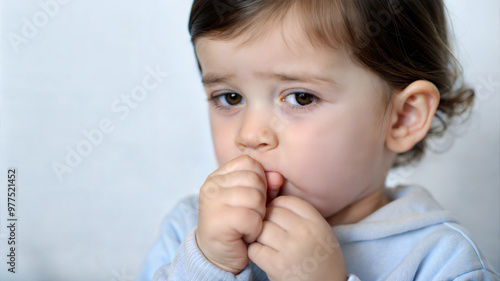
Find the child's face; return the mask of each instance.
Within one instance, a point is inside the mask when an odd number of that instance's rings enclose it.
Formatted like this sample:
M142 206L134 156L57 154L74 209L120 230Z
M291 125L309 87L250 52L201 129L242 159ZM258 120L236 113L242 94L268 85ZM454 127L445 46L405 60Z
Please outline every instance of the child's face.
M384 145L388 124L384 97L388 90L384 83L372 73L352 62L344 52L297 43L308 41L298 29L284 25L286 42L280 33L280 27L241 46L241 37L227 41L199 38L196 43L196 51L202 69L203 81L210 103L210 121L217 160L221 165L243 154L248 154L261 163L265 171L274 171L283 175L284 182L279 194L297 196L309 202L327 219L349 205L383 187L386 174L390 167L394 156Z

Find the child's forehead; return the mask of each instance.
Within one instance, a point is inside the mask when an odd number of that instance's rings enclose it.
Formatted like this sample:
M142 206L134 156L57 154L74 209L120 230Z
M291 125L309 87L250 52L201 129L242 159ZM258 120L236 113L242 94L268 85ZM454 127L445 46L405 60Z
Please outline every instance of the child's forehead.
M258 26L229 37L220 37L215 34L204 36L197 38L194 45L196 53L200 54L201 50L200 46L203 45L205 50L208 45L212 51L216 48L235 51L245 51L251 48L260 50L263 53L276 52L295 58L306 58L322 53L328 63L334 62L337 64L348 61L353 61L352 52L339 45L333 47L317 41L311 36L296 17L295 13L290 12L284 17L279 20L270 20L266 22L258 24ZM206 44L216 42L216 44Z
M261 77L298 76L308 76L321 77L322 72L340 71L352 67L353 63L347 52L305 43L306 37L299 34L292 35L289 33L274 34L270 30L267 35L262 35L249 40L245 37L220 40L222 39L200 38L196 43L196 50L202 71L217 68L217 69L236 70L242 67L253 70L256 75Z
M213 32L200 36L213 40L229 41L238 43L240 47L244 47L250 44L270 41L283 43L283 49L290 52L302 53L307 50L322 49L328 49L344 51L349 54L353 54L342 39L345 35L343 29L340 25L333 30L321 30L316 26L318 19L310 19L311 14L301 10L299 5L291 5L291 7L281 12L277 12L267 17L257 16L252 22L247 24L237 25L233 28L220 33L218 32ZM201 37L195 39L195 50L199 39ZM321 27L326 27L322 23Z

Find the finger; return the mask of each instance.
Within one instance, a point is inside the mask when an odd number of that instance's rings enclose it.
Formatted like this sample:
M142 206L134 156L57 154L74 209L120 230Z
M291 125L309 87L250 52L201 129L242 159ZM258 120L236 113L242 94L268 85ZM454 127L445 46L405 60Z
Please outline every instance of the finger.
M284 231L289 232L294 230L296 226L300 224L303 220L303 218L291 211L285 208L274 206L268 206L266 212L264 220L272 222L282 228Z
M260 190L252 187L248 187L236 186L238 187L228 188L222 189L219 200L220 199L227 205L233 207L242 207L254 210L260 214L262 219L265 217L266 209L265 203L266 199L265 194Z
M260 175L253 171L247 170L240 170L221 175L213 176L206 182L212 181L218 186L225 188L230 188L236 186L244 186L253 187L257 189L262 191L263 195L266 195L266 180L260 176Z
M232 208L230 213L226 214L226 222L230 225L233 230L240 234L242 239L247 243L251 243L255 241L261 232L262 226L262 218L260 214L252 210L245 208ZM225 222L220 222L221 224Z
M294 196L279 196L269 203L269 207L280 207L288 210L296 214L305 219L311 220L318 217L318 216L322 217L321 215L311 204L304 200Z
M276 263L277 261L281 260L279 252L272 248L261 244L257 242L251 243L248 247L248 256L250 260L251 260L260 268L265 272L271 272L271 270L275 269Z
M287 245L287 234L285 230L281 227L275 223L270 221L264 221L262 225L262 230L260 234L257 238L257 242L270 247L278 251L284 249Z
M267 204L273 200L278 196L280 189L283 183L283 177L280 173L274 172L266 172L267 188L267 200L266 204Z
M263 205L268 203L266 202L267 195L265 183L255 172L251 171L237 171L226 174L209 177L200 190L199 197L201 201L206 202L216 199L220 199L224 193L225 189L235 188L236 186L253 188L259 191L264 199Z
M231 160L223 165L209 176L209 177L213 176L222 175L232 172L240 170L247 170L256 172L265 182L266 176L261 164L257 161L248 155L245 154Z

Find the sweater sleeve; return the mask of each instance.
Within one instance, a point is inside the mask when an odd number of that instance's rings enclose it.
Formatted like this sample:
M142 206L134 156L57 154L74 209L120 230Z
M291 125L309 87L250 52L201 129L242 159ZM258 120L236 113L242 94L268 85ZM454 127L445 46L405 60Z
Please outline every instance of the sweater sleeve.
M249 264L242 272L236 276L215 266L207 260L199 249L196 242L195 235L198 213L196 197L190 197L180 202L166 218L162 224L160 236L158 240L150 251L148 255L141 271L135 281L168 280L231 280L242 281L251 280L252 272L252 268Z
M153 281L186 280L209 280L232 281L242 281L251 280L251 268L249 264L242 272L237 275L234 275L217 267L207 260L198 248L195 238L195 234L196 228L193 228L188 234L180 246L172 262L164 265L155 273Z

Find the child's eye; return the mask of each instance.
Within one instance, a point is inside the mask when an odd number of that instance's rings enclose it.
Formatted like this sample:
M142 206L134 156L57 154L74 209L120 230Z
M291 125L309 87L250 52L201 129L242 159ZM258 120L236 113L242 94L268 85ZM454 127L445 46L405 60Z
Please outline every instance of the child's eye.
M239 94L235 93L222 93L224 94L217 95L211 98L212 101L216 107L223 108L230 108L238 105L243 103L244 101L243 97Z
M317 97L313 95L306 92L297 92L289 94L287 96L282 99L284 101L296 106L306 106L313 103L317 101Z

